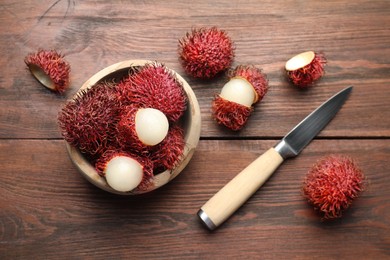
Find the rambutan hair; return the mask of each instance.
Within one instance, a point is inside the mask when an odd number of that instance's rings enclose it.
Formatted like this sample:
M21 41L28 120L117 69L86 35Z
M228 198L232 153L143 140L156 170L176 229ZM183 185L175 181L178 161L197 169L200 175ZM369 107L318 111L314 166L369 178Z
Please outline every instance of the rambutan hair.
M327 62L327 61L324 55L320 53L314 53L314 57L312 61L304 67L294 70L291 71L287 70L287 75L291 82L295 85L301 88L306 88L312 86L313 83L321 78L324 74L325 73L324 68Z
M177 166L183 154L184 148L185 147L184 132L182 128L178 125L171 126L165 139L159 144L154 148L151 154L151 158L154 164L154 168L161 171L166 169L171 170Z
M114 158L118 156L122 156L129 157L137 161L142 167L143 171L143 175L141 183L137 187L136 189L142 191L148 190L153 184L152 180L154 176L153 173L153 162L149 158L145 157L116 148L107 148L103 154L97 159L95 164L95 168L99 175L103 177L105 176L105 170L107 166L108 162L109 162Z
M182 115L183 115L187 105L187 98L182 85L175 75L161 63L149 63L132 73L118 84L117 89L123 103L127 105L131 104L135 104L140 107L145 107L157 109L166 115L169 121L173 122L177 122Z
M196 28L192 29L191 33L187 33L183 38L179 40L179 58L186 72L194 77L208 79L229 68L234 58L234 47L231 39L226 32L215 27L209 28Z
M115 126L117 122L117 117L120 105L111 85L106 83L101 83L81 92L72 100L68 101L58 114L58 123L63 137L69 144L78 148L81 152L93 155L100 154L108 147L115 144L115 138L112 134L115 130Z
M353 200L357 198L359 193L364 190L365 183L365 178L361 170L353 160L352 158L348 156L335 154L321 158L309 171L303 183L303 192L304 196L308 201L323 217L323 219L333 219L341 217L344 211L349 208Z
M260 102L267 92L269 88L267 76L263 73L262 74L262 70L252 65L240 65L235 68L231 70L229 70L228 74L229 78L241 77L245 79L251 84L253 88L256 93L256 99L254 103Z
M212 108L213 116L217 122L219 124L223 125L232 130L237 131L241 129L246 123L253 109L252 107L248 107L234 102L229 101L223 98L218 95L216 95L212 103Z
M63 55L54 50L44 50L40 49L35 53L31 53L26 56L24 60L30 71L38 81L40 81L43 85L52 90L57 92L62 93L69 87L70 79L70 64L65 60Z

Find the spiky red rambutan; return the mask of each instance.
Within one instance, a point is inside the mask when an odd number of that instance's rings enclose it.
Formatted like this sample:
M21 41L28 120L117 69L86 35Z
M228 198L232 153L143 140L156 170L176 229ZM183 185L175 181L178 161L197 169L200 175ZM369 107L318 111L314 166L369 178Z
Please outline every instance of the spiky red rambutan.
M108 164L112 159L116 157L121 156L129 157L137 161L142 167L143 171L143 175L141 183L137 187L136 189L142 191L148 190L153 184L152 180L154 176L153 173L153 162L149 158L138 155L134 153L127 152L120 149L114 148L107 148L103 154L97 159L95 164L95 168L99 175L103 177L105 176L105 170Z
M41 82L44 86L52 90L57 92L62 93L68 88L70 80L69 77L70 71L70 67L69 63L65 60L63 55L54 50L40 50L36 53L31 53L26 56L24 60L30 71L37 80Z
M151 158L154 164L154 168L161 171L166 169L171 170L176 167L181 158L183 154L185 143L184 136L184 132L182 128L178 125L174 125L170 127L168 134L164 140L154 148L151 154Z
M269 88L267 76L263 73L262 73L261 69L251 65L240 65L235 68L236 69L231 70L228 72L229 78L241 77L247 80L252 86L256 93L256 98L253 103L254 104L262 100Z
M324 55L310 51L309 52L305 52L297 55L290 59L286 64L286 69L287 75L293 84L301 88L306 88L312 86L313 83L319 79L324 75L324 67L327 61Z
M132 73L118 84L117 89L123 103L126 104L135 104L140 107L147 107L157 109L164 113L171 122L176 122L183 114L186 108L187 102L187 98L182 85L171 71L168 70L163 64L157 63L151 63L145 65L139 70Z
M203 28L193 29L191 33L187 33L183 38L179 40L179 57L186 72L194 77L207 79L215 76L220 72L225 70L230 67L234 57L234 47L231 39L226 32L215 27Z
M115 138L112 134L115 130L115 126L117 122L117 117L120 106L112 86L106 83L101 83L90 88L90 89L81 91L73 100L68 101L59 113L58 118L58 122L62 135L67 142L73 146L77 147L81 152L93 155L101 153L108 147L115 143Z
M339 155L330 155L320 159L309 171L304 181L303 188L304 197L313 205L315 209L323 215L323 219L333 219L341 217L343 212L350 206L352 202L364 188L364 182L365 178L361 170L353 160L349 156Z

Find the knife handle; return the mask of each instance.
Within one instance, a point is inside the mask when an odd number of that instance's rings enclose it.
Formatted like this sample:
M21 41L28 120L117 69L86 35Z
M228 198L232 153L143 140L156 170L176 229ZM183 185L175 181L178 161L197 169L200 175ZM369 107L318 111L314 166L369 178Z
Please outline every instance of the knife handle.
M227 184L202 206L198 213L198 215L203 223L211 230L213 230L221 224L229 217L242 205L262 186L278 167L283 162L283 158L281 156L274 148L271 148L250 164Z

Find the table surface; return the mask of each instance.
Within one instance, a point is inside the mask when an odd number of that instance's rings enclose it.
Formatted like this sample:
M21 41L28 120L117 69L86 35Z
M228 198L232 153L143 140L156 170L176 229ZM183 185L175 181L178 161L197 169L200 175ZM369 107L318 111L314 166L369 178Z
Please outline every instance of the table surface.
M221 1L100 1L19 1L5 0L0 5L0 163L2 168L0 186L0 259L131 258L221 259L225 258L294 259L390 259L390 1L346 1ZM119 196L100 190L82 178L68 156L57 125L57 115L60 108L90 76L110 65L127 59L147 59L162 62L182 75L193 88L201 108L201 139L191 162L176 179L156 191L140 196ZM235 43L235 57L233 65L250 64L262 68L269 80L270 88L262 102L257 105L246 126L240 132L232 132L216 124L211 117L211 101L226 81L225 74L209 81L195 79L185 73L178 59L178 40L193 28L216 26L226 31ZM205 229L196 216L198 209L214 194L247 165L270 147L311 111L333 94L349 85L355 86L351 96L336 117L296 158L286 161L265 184L226 222L213 233ZM367 178L368 187L339 220L324 223L301 196L302 181L310 168L321 157L335 153L349 155L355 159ZM58 95L41 86L31 75L24 64L24 56L41 48L59 50L71 65L71 87L64 95ZM328 60L325 76L310 89L300 90L290 84L285 76L284 64L290 57L307 50L323 52Z

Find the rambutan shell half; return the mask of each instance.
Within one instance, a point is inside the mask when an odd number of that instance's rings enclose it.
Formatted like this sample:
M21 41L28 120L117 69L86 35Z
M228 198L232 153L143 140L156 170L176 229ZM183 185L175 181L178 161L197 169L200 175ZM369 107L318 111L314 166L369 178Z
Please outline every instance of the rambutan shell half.
M327 61L324 55L320 53L316 53L312 51L308 51L297 55L288 60L285 67L287 75L289 79L292 83L300 88L306 88L312 86L314 82L320 79L325 73L324 68L327 62Z
M315 207L313 208L322 215L324 220L340 218L345 210L349 208L354 200L358 197L359 193L363 191L365 187L365 178L362 171L351 157L338 154L332 154L324 157L317 161L309 171L307 174L303 184L303 194L309 203Z
M58 52L54 50L38 50L38 52L29 54L25 57L24 61L28 67L33 76L42 84L49 89L55 91L59 93L63 93L69 87L70 79L70 64L65 60L63 55Z
M213 116L219 125L223 125L228 128L234 131L240 130L246 123L253 109L252 107L244 106L234 102L229 101L223 98L218 95L216 95L212 103L212 108Z

